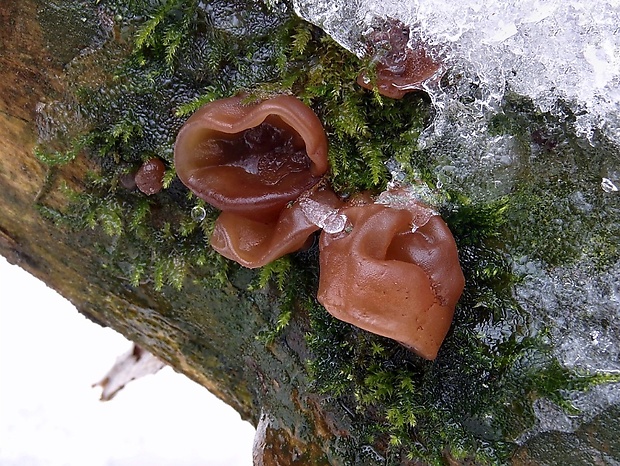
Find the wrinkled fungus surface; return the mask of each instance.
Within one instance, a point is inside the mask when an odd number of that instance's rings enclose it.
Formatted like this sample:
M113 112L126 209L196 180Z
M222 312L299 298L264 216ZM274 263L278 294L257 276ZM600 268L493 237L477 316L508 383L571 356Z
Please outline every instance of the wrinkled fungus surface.
M165 172L165 164L159 159L154 158L145 162L137 171L134 178L135 184L141 192L147 195L152 195L158 193L163 187L163 180Z
M259 102L245 105L242 95L218 100L204 106L188 119L179 132L175 145L174 157L177 173L182 182L201 198L227 214L220 224L228 223L228 214L238 214L246 219L262 222L276 220L285 206L317 183L328 167L327 156L327 140L320 121L311 109L294 97L283 95Z
M339 233L329 234L323 231L320 242L320 277L318 299L333 316L369 331L398 341L426 359L434 359L451 325L455 306L464 288L464 277L459 263L455 241L445 222L437 215L432 216L422 225L416 224L420 216L418 210L429 211L426 206L411 203L406 210L379 204L354 205L341 210L352 225Z
M410 29L398 20L389 19L387 23L369 33L367 38L369 53L373 58L375 65L375 77L373 81L366 72L359 75L357 81L359 85L367 89L371 90L376 86L379 93L387 97L398 99L402 98L406 93L423 89L424 83L439 74L442 66L429 56L426 46L421 40L414 38L410 43Z

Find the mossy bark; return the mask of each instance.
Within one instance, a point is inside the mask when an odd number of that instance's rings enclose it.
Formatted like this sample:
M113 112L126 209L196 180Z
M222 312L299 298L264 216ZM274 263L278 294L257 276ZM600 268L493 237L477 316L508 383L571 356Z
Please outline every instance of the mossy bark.
M460 247L468 284L454 330L444 345L447 349L433 366L413 359L404 349L334 323L321 308L318 320L309 305L284 303L276 286L249 291L258 274L243 268L232 268L224 285L218 286L204 276L207 266L188 265L181 287L166 285L143 276L133 281L127 258L142 255L134 249L148 247L148 243L122 242L103 228L71 228L41 213L67 210L67 189L86 193L88 173L111 161L81 153L69 164L44 164L32 154L40 142L52 151L59 149L49 132L67 133L70 139L79 120L59 121L62 129L49 128L42 107L72 100L76 81L96 94L109 73L105 60L118 60L130 47L126 32L110 27L114 52L89 61L93 39L106 34L101 25L116 22L84 0L3 0L0 9L0 253L57 290L93 321L113 328L219 396L257 427L255 465L361 464L415 464L396 452L399 444L375 428L394 416L392 431L411 437L415 423L397 415L406 408L418 417L420 433L425 422L440 445L435 462L458 463L441 448L456 450L461 445L446 433L459 422L477 439L481 451L494 442L501 446L505 436L513 447L507 455L515 464L565 464L566 459L579 458L579 464L592 464L604 457L619 458L617 406L602 412L571 434L543 433L517 448L514 438L533 423L530 400L562 390L562 385L539 386L514 383L521 370L511 373L511 364L529 349L521 340L496 356L466 350L473 343L479 344L475 333L486 305L504 306L492 286L503 280L502 255L492 255L483 243L485 227L497 237L503 233L493 219L503 208L461 207L446 217ZM356 179L359 186L384 184L381 144L374 140L400 141L406 150L396 156L413 165L410 148L425 117L424 103L413 95L404 107L390 115L391 101L378 104L349 85L347 106L334 99L331 107L316 112L331 119L332 132L342 132L335 161L350 147L357 156L348 171L333 169L332 184L345 192ZM159 201L153 201L150 219L161 230L168 214L185 219L191 206L185 193L173 185ZM329 70L330 86L341 87L334 70L351 69L336 63L310 66L308 93L336 95L320 78ZM163 140L175 131L170 106L133 102L131 109L161 114L151 129ZM334 52L334 44L320 39L318 31L305 26L296 32L297 49L304 50L312 39L318 52L310 64ZM470 413L485 413L500 404L494 419L526 406L523 422L508 422L505 431ZM109 126L124 120L123 100L139 99L143 90L138 84L132 95L120 93ZM257 339L288 312L292 319L276 339ZM516 225L533 210L513 196L510 207ZM178 87L181 104L191 103L198 93L183 82ZM320 395L308 372L310 365L317 379L325 379L333 396ZM376 182L367 181L367 159L375 158ZM140 160L140 154L113 167L116 174ZM114 201L145 201L131 194L115 193ZM486 385L507 376L508 384L495 391ZM229 73L243 85L241 65ZM150 139L139 146L146 153L157 145ZM190 247L209 247L199 234ZM575 381L559 369L558 380ZM430 407L420 406L420 399L436 400ZM502 393L517 408L507 410ZM124 248L121 259L109 252ZM348 118L337 119L339 106ZM360 115L361 108L378 118ZM417 398L405 394L408 386ZM352 123L339 128L338 121ZM515 227L504 236L520 231ZM555 449L545 448L547 440Z
M0 6L0 140L0 254L46 283L71 301L80 312L99 324L113 328L220 397L255 426L261 421L260 449L256 453L256 464L337 464L334 442L347 428L333 420L342 417L338 410L309 390L304 363L307 357L303 336L304 330L303 316L298 316L286 332L286 337L268 347L256 340L256 335L273 316L269 291L262 293L262 302L247 299L246 292L248 277L244 270L238 273L230 286L216 289L202 286L199 277L189 275L181 292L168 287L159 292L149 283L134 288L125 280L106 273L100 250L111 240L93 230L76 234L44 218L36 208L38 199L44 194L47 207L62 207L65 201L55 188L64 183L79 191L90 165L82 155L73 164L50 170L32 155L37 142L36 105L64 96L63 55L50 55L66 41L61 31L43 31L38 9L49 7L29 0L6 0ZM59 43L50 46L49 40Z

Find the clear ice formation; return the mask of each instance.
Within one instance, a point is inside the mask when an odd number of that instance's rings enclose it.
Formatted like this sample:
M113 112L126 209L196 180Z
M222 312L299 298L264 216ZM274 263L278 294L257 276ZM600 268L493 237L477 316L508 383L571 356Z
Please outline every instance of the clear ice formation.
M607 193L619 192L619 189L613 181L608 178L604 177L603 176L601 183L601 188Z
M423 226L434 216L438 216L439 212L428 206L423 208L420 201L424 201L419 192L429 188L424 184L419 188L408 185L406 186L396 185L392 183L388 190L384 191L376 198L375 203L398 209L403 209L416 212L412 220L411 231L414 233Z
M430 190L426 184L413 185L390 182L387 190L379 194L373 202L397 209L403 209L417 212L412 221L411 230L414 233L428 222L434 216L441 215L430 206L423 208L421 204L429 201L433 197L426 193ZM330 234L339 233L352 225L346 216L338 209L317 201L303 193L298 200L301 209L308 221Z
M346 226L347 220L346 216L338 213L338 209L335 209L329 206L316 201L307 196L302 195L299 199L299 204L306 218L313 224L330 234L338 233L344 230Z
M443 63L458 71L458 81L449 86L431 83L427 89L439 110L440 129L443 109L445 119L460 105L460 97L469 97L472 82L477 87L473 102L461 111L468 112L471 119L496 111L507 89L532 98L542 111L555 111L558 99L562 99L581 109L578 125L586 136L599 127L614 141L620 142L620 35L617 28L620 23L620 0L594 0L587 2L576 0L464 0L457 5L439 0L292 0L297 14L322 28L344 47L360 56L364 54L363 36L369 32L373 18L391 17L399 20L415 29L424 42L440 51Z

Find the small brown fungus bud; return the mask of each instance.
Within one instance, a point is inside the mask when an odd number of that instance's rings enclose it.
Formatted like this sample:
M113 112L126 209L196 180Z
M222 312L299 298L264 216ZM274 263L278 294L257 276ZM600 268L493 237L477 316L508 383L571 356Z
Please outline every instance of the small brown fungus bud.
M160 159L154 158L145 162L138 170L135 175L135 181L136 185L141 192L147 195L152 195L158 193L163 187L163 179L165 172L165 164Z
M132 172L128 173L124 173L119 177L119 181L122 186L126 189L129 190L133 190L137 187L135 178L136 174L135 172Z

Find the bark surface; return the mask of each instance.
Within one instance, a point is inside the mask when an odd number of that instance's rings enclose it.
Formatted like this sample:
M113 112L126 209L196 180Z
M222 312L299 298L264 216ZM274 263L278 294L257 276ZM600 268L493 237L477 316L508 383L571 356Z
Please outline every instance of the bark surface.
M64 44L50 44L55 32L42 29L40 8L50 8L28 0L7 0L0 6L0 103L0 254L43 281L72 302L80 312L98 324L111 327L217 395L254 425L260 425L255 460L256 464L329 464L335 434L344 429L329 420L337 410L326 410L320 398L311 394L304 369L305 353L303 322L293 322L284 340L267 347L255 337L276 311L271 309L269 292L263 293L264 302L251 302L246 295L249 276L241 272L234 279L235 284L223 289L206 289L198 285L190 274L181 292L168 287L158 293L148 284L133 288L126 280L108 275L97 251L110 240L92 231L76 234L43 218L37 208L37 202L44 197L47 206L62 208L65 201L56 188L63 184L79 190L89 166L85 157L79 157L74 163L51 171L32 155L38 141L37 106L64 96L63 67L73 52L80 50L80 37L68 45L61 34L56 39Z
M136 286L110 268L103 252L114 247L114 238L97 229L76 231L41 215L41 207L62 210L68 201L59 187L66 186L79 192L84 188L87 172L95 167L83 154L72 163L49 169L32 154L38 143L48 140L48 129L40 109L71 94L66 77L68 64L78 55L84 56L93 37L100 33L101 18L94 21L62 16L61 0L1 0L0 5L0 211L0 254L46 283L72 302L80 312L99 324L113 328L221 398L257 428L254 457L256 465L389 464L383 455L389 448L387 442L376 441L371 449L363 435L362 415L348 408L341 400L319 395L309 379L307 361L311 358L305 337L309 329L309 318L302 309L294 309L291 322L270 345L255 338L279 318L277 290L247 291L255 273L237 268L226 287L209 286L191 266L180 290L165 285L159 292L148 279ZM567 457L577 464L601 464L607 458L620 458L617 405L595 416L572 433L543 432L518 448L513 464L566 464ZM102 78L92 68L79 79L88 83ZM445 464L458 464L446 453ZM71 132L71 119L64 129ZM403 460L401 464L418 464Z

